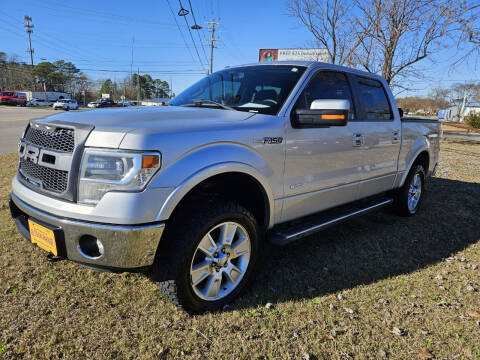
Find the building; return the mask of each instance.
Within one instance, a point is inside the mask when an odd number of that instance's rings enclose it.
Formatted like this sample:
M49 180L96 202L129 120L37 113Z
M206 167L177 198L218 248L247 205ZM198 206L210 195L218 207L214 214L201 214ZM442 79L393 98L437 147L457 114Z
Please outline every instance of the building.
M464 102L459 101L449 104L445 110L444 121L460 121L461 117L461 111L463 103ZM467 102L464 109L463 116L467 116L471 114L480 114L480 102Z

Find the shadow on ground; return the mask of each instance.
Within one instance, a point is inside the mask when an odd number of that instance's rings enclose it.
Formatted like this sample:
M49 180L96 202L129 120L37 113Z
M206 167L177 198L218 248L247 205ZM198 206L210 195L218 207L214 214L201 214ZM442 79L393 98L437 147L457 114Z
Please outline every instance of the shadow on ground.
M265 255L254 283L244 295L231 305L229 309L238 309L260 305L270 302L280 302L321 296L414 271L435 264L480 240L480 230L477 217L480 212L480 184L464 182L440 178L432 178L427 185L427 195L417 216L408 218L399 217L387 210L359 217L283 247L267 246Z

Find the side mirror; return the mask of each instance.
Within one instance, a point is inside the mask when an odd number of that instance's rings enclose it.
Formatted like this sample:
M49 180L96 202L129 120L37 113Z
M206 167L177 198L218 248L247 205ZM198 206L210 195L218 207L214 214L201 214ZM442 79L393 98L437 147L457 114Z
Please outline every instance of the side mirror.
M350 107L350 102L347 100L329 99L323 100L315 100L312 102L309 110L296 109L294 113L294 127L302 128L334 126L343 126L347 125Z

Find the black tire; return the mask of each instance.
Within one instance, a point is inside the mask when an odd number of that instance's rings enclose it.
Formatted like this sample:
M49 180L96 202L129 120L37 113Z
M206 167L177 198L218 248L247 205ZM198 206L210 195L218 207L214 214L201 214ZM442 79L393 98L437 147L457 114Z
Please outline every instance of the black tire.
M194 204L187 205L176 214L167 224L164 236L161 241L154 264L154 279L165 298L180 308L190 313L199 313L221 309L239 295L250 281L257 263L261 239L261 232L257 221L249 211L238 203L216 198L207 199L202 198L195 200ZM248 265L242 278L233 290L226 296L218 300L205 300L196 295L191 282L190 267L199 243L206 234L217 225L227 221L233 221L241 225L246 231L250 239L250 257Z
M412 216L416 214L420 208L422 202L425 196L425 181L426 179L425 170L423 166L419 164L413 166L407 177L403 186L394 192L394 209L396 213L402 216ZM409 199L410 189L413 180L418 173L421 183L421 191L420 196L416 205L415 208L409 207Z

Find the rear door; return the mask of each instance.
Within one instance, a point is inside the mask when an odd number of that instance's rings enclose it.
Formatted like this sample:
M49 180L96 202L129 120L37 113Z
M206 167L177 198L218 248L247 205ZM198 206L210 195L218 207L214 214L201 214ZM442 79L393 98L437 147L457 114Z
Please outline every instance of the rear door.
M364 142L362 148L363 154L360 158L360 167L362 180L359 186L359 197L361 198L380 193L392 189L396 174L401 142L401 125L397 110L393 111L394 99L390 97L383 84L377 79L358 76L354 76L355 89L359 103L359 116L358 120L359 130Z

